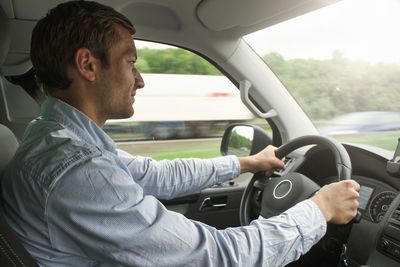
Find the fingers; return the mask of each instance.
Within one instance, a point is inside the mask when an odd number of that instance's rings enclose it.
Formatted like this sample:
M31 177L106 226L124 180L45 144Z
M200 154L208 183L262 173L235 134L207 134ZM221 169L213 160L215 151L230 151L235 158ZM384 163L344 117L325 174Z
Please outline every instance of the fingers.
M358 192L360 190L360 186L356 181L352 180L342 180L344 181L340 181L347 185L348 187L353 189Z
M339 193L342 195L337 197L340 199L341 196L342 200L337 203L339 206L337 210L336 218L334 219L335 223L344 224L349 223L357 214L357 210L359 206L359 202L358 202L360 186L356 181L352 180L339 181L338 185L343 188Z
M358 206L358 199L360 195L359 194L360 186L356 181L352 180L345 180L341 181L345 186L347 190L346 189L348 199L351 199L356 200Z
M352 215L350 220L354 218L357 214L357 211L359 206L359 202L358 200L360 196L359 192L360 188L360 185L356 182L353 180L349 180L351 183L351 190L350 188L352 194L351 196L353 201L351 202L352 206L351 208L353 211Z
M279 169L283 169L285 168L285 164L284 159L280 160L282 159L275 158L274 157L273 162L275 166L275 168Z
M266 148L270 150L271 158L271 160L273 164L275 169L283 169L285 166L285 157L281 159L276 157L275 152L277 149L277 147L270 145Z
M266 176L271 176L276 169L283 169L285 166L284 160L278 159L275 155L275 150L278 149L274 146L270 145L255 155L253 156L255 160L255 168L253 168L257 171L264 171L264 172Z
M359 205L358 199L359 195L360 185L356 181L352 180L346 180L338 182L323 186L318 194L311 198L311 199L315 201L324 215L328 222L331 222L337 224L345 224L351 221L357 214L357 209Z

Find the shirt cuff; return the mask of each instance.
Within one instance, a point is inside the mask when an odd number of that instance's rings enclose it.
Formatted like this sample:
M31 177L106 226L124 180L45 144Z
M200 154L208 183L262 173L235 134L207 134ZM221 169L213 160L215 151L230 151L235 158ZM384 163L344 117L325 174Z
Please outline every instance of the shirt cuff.
M327 223L321 211L317 205L312 200L308 199L299 203L287 211L289 213L293 216L293 220L295 221L298 226L298 229L303 238L303 246L307 251L315 244L325 235L327 228ZM305 210L307 210L310 212L307 212L308 216L304 216Z
M230 179L237 178L240 174L240 165L239 161L237 157L233 155L228 155L230 156L226 156L215 158L213 160L214 165L217 171L217 183L222 183Z

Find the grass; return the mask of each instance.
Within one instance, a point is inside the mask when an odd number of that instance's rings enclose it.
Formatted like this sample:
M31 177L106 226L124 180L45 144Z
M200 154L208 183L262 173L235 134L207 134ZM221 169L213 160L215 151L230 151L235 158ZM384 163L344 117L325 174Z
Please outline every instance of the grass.
M199 147L191 147L187 149L177 151L174 149L169 149L161 151L153 152L150 156L154 159L159 160L164 159L187 158L193 157L196 158L212 158L221 156L219 149L221 147L210 144L207 145Z
M393 151L396 149L397 144L400 137L400 131L396 131L394 132L383 132L355 134L347 135L342 135L332 136L340 142L357 143L370 145Z
M221 138L213 138L211 139L194 139L189 141L179 140L175 142L161 141L133 142L117 143L117 147L124 150L133 155L149 156L156 160L168 159L183 158L195 157L196 158L210 158L217 157L221 156L220 151Z

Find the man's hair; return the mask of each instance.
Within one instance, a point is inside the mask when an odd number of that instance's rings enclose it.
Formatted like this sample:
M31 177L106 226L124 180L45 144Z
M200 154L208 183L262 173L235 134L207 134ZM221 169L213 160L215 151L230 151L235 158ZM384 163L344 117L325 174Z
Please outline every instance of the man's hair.
M63 3L50 10L45 17L39 20L32 32L31 45L31 59L38 84L43 85L43 89L47 95L55 89L66 89L71 85L71 80L67 75L67 66L74 66L74 54L80 48L86 48L90 50L94 57L100 60L105 67L109 67L109 51L111 47L121 39L115 25L119 25L128 30L132 36L135 32L134 25L123 15L119 13L112 8L94 2L82 1L73 1L71 2Z

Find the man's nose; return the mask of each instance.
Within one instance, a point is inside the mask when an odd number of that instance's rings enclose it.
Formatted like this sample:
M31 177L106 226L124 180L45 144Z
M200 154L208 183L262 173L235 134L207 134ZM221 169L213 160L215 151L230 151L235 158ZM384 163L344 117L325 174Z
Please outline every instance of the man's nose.
M136 89L140 89L144 88L145 84L143 79L139 71L137 70L136 69L135 76L135 85Z

